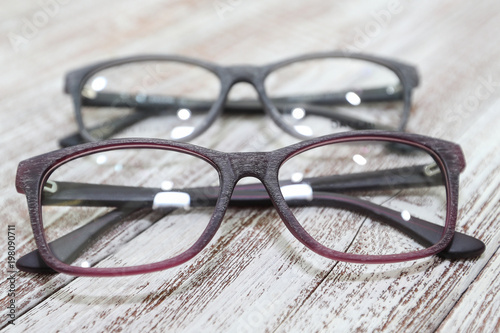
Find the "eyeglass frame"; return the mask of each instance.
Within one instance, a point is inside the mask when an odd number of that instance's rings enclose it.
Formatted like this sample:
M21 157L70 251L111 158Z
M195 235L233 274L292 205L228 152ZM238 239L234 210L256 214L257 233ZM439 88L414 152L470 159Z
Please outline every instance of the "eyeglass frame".
M239 152L233 153L221 152L187 143L157 139L116 139L89 143L62 149L28 159L20 162L16 178L16 190L26 195L34 237L38 250L40 257L50 268L57 272L80 276L111 276L141 274L167 269L181 264L191 259L203 250L215 235L220 226L238 180L246 176L254 177L261 181L279 215L289 231L303 244L314 252L327 258L354 263L391 263L418 259L434 255L451 248L467 253L463 258L480 255L484 250L484 245L480 240L455 231L458 201L459 175L465 166L465 160L460 146L454 143L434 138L414 134L385 131L356 131L329 135L304 141L271 152ZM119 268L83 268L69 265L56 258L49 248L43 229L41 202L43 188L52 171L70 160L93 153L126 148L155 148L189 154L202 159L213 166L220 176L220 192L210 220L202 235L188 250L172 258L151 264ZM309 149L330 144L366 140L386 141L398 144L407 144L422 149L432 156L442 172L447 197L446 220L440 240L427 248L406 253L387 255L364 255L344 253L328 248L312 238L295 218L280 189L278 175L281 165L288 159Z
M82 104L81 93L88 78L99 71L112 67L135 62L156 61L171 61L201 67L217 76L220 82L220 94L211 107L201 125L196 128L192 133L175 141L188 141L200 135L209 128L228 106L227 98L232 87L237 83L244 82L251 84L257 92L264 112L268 114L277 126L290 135L302 139L308 139L312 137L303 135L290 127L282 118L278 110L266 93L265 80L268 75L278 69L296 62L319 59L338 58L363 60L377 64L389 69L397 75L403 88L403 99L404 103L400 123L394 130L404 131L406 127L410 113L411 106L412 90L419 85L419 77L416 67L396 60L360 53L353 53L338 51L306 54L271 63L267 65L245 65L223 66L210 62L193 58L175 55L139 55L103 61L71 71L66 74L64 91L72 97L79 134L71 134L60 140L60 145L64 147L86 142L96 141L85 127L81 110Z

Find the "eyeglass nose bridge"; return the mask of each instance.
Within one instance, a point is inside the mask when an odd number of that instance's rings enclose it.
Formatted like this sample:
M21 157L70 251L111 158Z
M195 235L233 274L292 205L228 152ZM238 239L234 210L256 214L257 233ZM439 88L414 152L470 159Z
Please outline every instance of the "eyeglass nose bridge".
M267 113L279 128L293 136L307 138L306 136L303 136L295 130L289 126L281 119L280 112L271 100L267 95L265 87L265 83L266 77L270 71L270 67L266 66L240 65L221 68L223 72L219 74L224 88L221 95L226 107L230 105L227 100L230 92L234 85L241 82L247 83L253 86L258 96L259 102L254 106L261 112Z
M265 75L264 68L258 66L246 65L238 65L236 66L230 66L225 69L223 74L221 78L225 85L227 90L225 91L226 99L233 86L239 83L246 83L250 84L254 88L258 95L261 100L265 94L264 89L263 82Z
M270 167L270 154L267 152L240 152L236 153L229 155L229 159L236 181L244 177L254 177L262 181L265 179Z
M260 68L261 67L249 65L237 65L235 66L231 66L227 67L227 75L230 76L230 81L231 85L241 82L246 82L258 87L258 83L262 77L262 74Z

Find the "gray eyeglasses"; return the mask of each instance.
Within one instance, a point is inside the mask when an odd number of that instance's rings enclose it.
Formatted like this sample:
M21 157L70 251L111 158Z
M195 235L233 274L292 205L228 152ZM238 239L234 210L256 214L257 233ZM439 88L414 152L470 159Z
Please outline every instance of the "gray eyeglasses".
M144 55L105 61L69 72L66 77L65 91L72 96L79 129L79 133L63 138L60 142L63 147L113 137L155 137L181 141L190 140L204 132L222 113L244 117L266 113L282 130L300 139L311 138L333 133L343 129L365 129L404 130L410 113L412 91L420 81L415 67L396 61L368 55L339 52L329 52L304 55L262 66L222 66L204 61L178 56ZM246 92L234 90L228 100L230 89L238 82L246 82L253 85L258 94L258 99Z

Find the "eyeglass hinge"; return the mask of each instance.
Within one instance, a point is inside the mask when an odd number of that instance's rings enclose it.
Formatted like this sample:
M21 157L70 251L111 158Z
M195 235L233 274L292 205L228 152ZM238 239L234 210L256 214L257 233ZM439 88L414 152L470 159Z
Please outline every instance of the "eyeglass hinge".
M440 169L436 163L432 163L430 164L425 166L424 169L424 174L428 177L430 177L439 173L440 173Z
M57 192L58 188L57 183L54 181L48 180L44 186L43 189L43 191L51 193L53 193Z

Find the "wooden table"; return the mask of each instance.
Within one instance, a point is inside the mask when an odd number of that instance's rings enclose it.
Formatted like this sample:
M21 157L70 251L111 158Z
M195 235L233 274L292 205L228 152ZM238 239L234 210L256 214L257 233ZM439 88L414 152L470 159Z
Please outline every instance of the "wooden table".
M310 332L317 331L340 332L365 331L412 332L500 332L499 266L500 136L500 1L352 1L348 2L215 0L209 1L84 1L51 0L43 2L5 1L0 12L0 57L2 65L0 105L0 182L2 246L1 327L6 332L144 331L215 332ZM482 239L488 248L479 259L450 261L434 257L409 263L389 265L360 265L322 261L287 234L275 240L257 221L246 221L248 214L275 220L276 215L250 211L226 215L225 226L211 243L209 260L196 260L196 272L186 277L187 266L152 274L122 278L75 278L62 274L47 276L22 273L15 275L16 326L7 325L8 290L7 225L15 226L16 257L33 250L34 244L24 197L15 192L14 177L19 160L58 148L57 139L76 129L70 98L62 92L63 76L68 70L98 60L140 53L181 54L226 64L247 63L265 63L302 53L335 49L367 52L396 58L418 65L422 81L416 92L408 131L456 141L464 148L468 166L461 176L458 230ZM227 151L270 149L274 145L263 137L250 148L247 143L256 127L251 124L234 124L229 120L220 120L214 128L193 142L212 148ZM283 135L282 143L294 142L293 138ZM236 232L230 227L235 225L247 225Z

